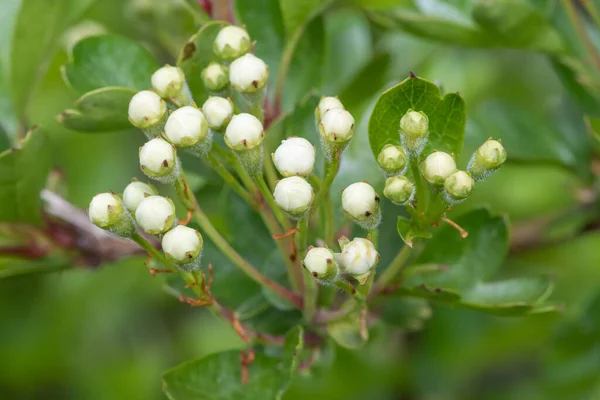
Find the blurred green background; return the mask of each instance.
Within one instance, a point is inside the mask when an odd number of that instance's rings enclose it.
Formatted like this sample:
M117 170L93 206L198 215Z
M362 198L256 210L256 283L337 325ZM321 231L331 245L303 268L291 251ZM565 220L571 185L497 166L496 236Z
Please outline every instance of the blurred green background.
M557 63L566 58L588 62L586 50L560 1L533 0L529 3L564 44L560 50L548 49L551 44L522 44L498 41L471 45L427 24L441 20L474 27L470 13L475 0L383 1L351 0L327 3L327 10L309 24L306 42L295 57L283 105L289 111L313 88L315 94L339 95L357 120L357 132L334 186L341 188L352 181L366 179L381 190L382 179L367 144L367 120L378 93L407 77L409 71L440 84L445 92L460 92L467 104L468 120L466 142L460 166L484 139L501 137L509 153L509 163L487 181L456 212L463 212L476 204L488 204L494 212L507 214L513 225L511 253L503 270L506 276L545 273L555 276L556 287L551 301L564 304L564 312L517 318L499 318L468 311L436 306L422 331L408 332L377 324L368 347L356 352L337 348L330 367L323 366L297 378L284 399L600 399L600 262L597 193L591 166L597 157L585 120L600 112L592 101L582 100L580 87L569 86ZM164 292L161 277L152 278L138 257L111 264L0 280L0 399L162 399L161 376L164 371L189 359L242 345L235 332L203 311L185 306ZM140 41L161 63L173 63L179 49L207 18L198 2L157 0L56 1L61 13L80 6L81 14L61 30L52 44L41 31L39 45L28 49L40 69L40 84L32 86L25 114L27 125L42 124L49 136L54 163L64 176L59 188L71 203L85 208L94 194L109 189L120 191L139 170L136 154L144 135L133 129L94 135L66 130L55 121L56 115L72 105L78 96L61 79L61 65L67 63L71 44L87 33L112 32ZM0 6L1 69L0 82L0 151L9 147L19 129L19 116L7 95L13 69L22 61L11 59L18 17L35 26L38 15L20 15L28 0L4 0ZM256 53L267 60L275 77L282 49L281 22L268 23L275 0L237 0L230 10L217 0L213 12L233 13L257 41ZM222 182L194 161L185 165L204 178L199 194L204 207L218 220L220 210L215 199L222 194ZM588 10L575 8L594 47L600 39ZM533 237L540 240L529 243L531 227L541 226ZM532 29L543 22L533 19L525 22ZM584 89L596 96L594 82Z

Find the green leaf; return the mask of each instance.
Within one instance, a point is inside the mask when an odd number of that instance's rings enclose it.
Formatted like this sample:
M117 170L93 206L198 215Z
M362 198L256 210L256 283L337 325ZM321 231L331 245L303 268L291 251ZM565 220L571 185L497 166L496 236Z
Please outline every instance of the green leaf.
M68 129L87 132L101 132L131 128L127 111L129 103L136 91L132 89L120 87L105 87L87 93L77 100L74 109L67 109L57 117L57 120Z
M41 0L22 0L20 10L16 21L10 57L10 71L11 92L15 110L20 117L24 115L27 104L39 80L44 76L49 64L49 60L57 47L59 38L63 31L81 15L95 0L57 0L53 1Z
M593 76L586 70L585 65L578 59L570 57L550 57L552 67L565 87L583 109L586 114L596 117L600 117L600 92L597 82L595 84Z
M159 66L149 52L137 43L127 38L116 35L101 35L86 38L78 42L74 47L69 62L63 68L63 76L66 82L78 92L82 94L97 89L109 86L115 86L141 90L151 87L151 76Z
M72 268L74 268L74 263L72 258L56 256L54 257L37 260L30 260L13 257L0 257L0 279L20 276L55 272Z
M48 141L42 129L34 128L27 135L17 148L7 150L0 154L0 221L32 223L38 223L42 220L40 214L41 208L40 193L46 183L46 178L50 169L52 157L48 147Z
M303 25L313 18L321 10L326 7L332 0L279 0L283 21L288 37L290 37Z
M303 329L299 326L294 328L287 333L281 356L276 358L257 351L254 361L248 368L248 384L241 384L240 351L230 351L209 355L198 360L186 363L167 372L163 379L163 389L170 400L178 400L196 399L217 400L236 400L281 399L297 371L299 364L299 356L303 348Z
M381 318L390 325L397 326L412 331L421 330L424 326L425 322L432 316L432 310L428 303L422 299L406 297L387 297L381 309Z
M462 148L466 124L466 109L464 101L459 94L449 93L442 97L440 90L434 83L417 77L410 77L382 94L375 105L369 121L369 139L372 152L376 158L385 144L400 144L399 129L399 122L403 115L410 109L424 112L428 115L430 131L425 153L426 154L435 149L455 154L457 158Z
M398 233L406 245L413 247L413 239L418 238L424 238L428 239L432 237L431 233L425 230L423 230L415 224L413 224L413 220L410 220L402 216L398 216L397 225L397 229Z
M213 43L217 35L221 28L229 24L225 21L212 21L202 26L202 28L187 41L180 53L177 60L177 65L184 71L188 85L192 93L195 102L199 105L203 104L208 97L209 93L204 86L201 75L202 70L207 67L211 61L219 61L213 50Z
M279 249L275 249L263 263L262 270L263 275L264 275L277 283L284 286L288 285L287 272L282 254ZM282 298L270 289L262 285L261 291L266 300L272 305L279 310L286 311L292 310L296 308L294 304L287 300Z
M328 333L338 345L350 349L360 349L368 342L369 336L368 329L363 329L364 326L360 318L360 312L355 312L342 319L331 322L327 325L327 329Z

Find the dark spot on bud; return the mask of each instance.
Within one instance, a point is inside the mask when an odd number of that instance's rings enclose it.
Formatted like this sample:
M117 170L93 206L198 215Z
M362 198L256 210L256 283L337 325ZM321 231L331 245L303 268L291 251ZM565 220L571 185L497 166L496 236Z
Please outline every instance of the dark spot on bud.
M256 80L252 81L252 86L255 86L253 87L258 88L258 82L259 81Z
M373 214L369 211L366 211L365 214L365 216L369 217L370 216Z
M162 163L162 164L164 167L168 167L169 165L168 161L165 159Z
M409 73L409 77L415 79L413 78L417 78L417 77L411 70Z
M433 290L437 293L441 293L442 291L442 289L438 287Z
M318 276L317 272L313 272L312 274L314 277L318 277Z
M196 50L196 47L194 43L192 42L187 42L184 47L183 50L183 60L186 60L192 57Z
M380 197L376 195L375 197L375 201L378 202L380 202Z
M193 256L192 254L188 252L187 255L190 260L191 258L192 260Z
M141 165L141 169L143 170L147 167L145 165Z
M245 139L243 139L242 142L245 147L247 147L247 140Z
M354 129L355 125L354 122L351 126L351 130Z

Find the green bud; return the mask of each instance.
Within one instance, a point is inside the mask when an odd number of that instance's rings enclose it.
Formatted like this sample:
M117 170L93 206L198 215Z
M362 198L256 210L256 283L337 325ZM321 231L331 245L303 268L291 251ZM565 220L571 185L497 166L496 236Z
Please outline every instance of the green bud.
M94 196L90 204L88 213L90 221L99 227L108 231L118 236L128 238L135 232L135 225L132 218L126 210L120 197L112 193L102 193Z
M340 100L336 97L331 97L333 96L327 97L323 96L315 110L315 116L317 123L321 121L322 117L324 116L326 112L332 109L341 108L339 109L344 109L344 107Z
M213 91L221 91L225 89L229 83L229 68L216 62L211 62L202 72L202 77L204 85L209 89Z
M145 143L139 150L139 161L141 170L146 176L164 183L172 183L179 175L179 166L176 149L173 145L160 138L155 138Z
M203 240L202 236L197 230L181 225L169 230L163 237L162 242L162 248L167 258L177 264L179 268L185 271L191 271L200 268L200 262L203 246Z
M214 41L213 48L214 53L223 60L228 61L232 61L244 55L250 50L251 44L250 38L246 30L240 27L230 25L221 29Z
M312 187L304 178L296 176L291 176L278 181L273 194L276 204L285 211L286 211L291 218L297 219L302 218L309 209L314 199L314 190Z
M405 115L400 119L400 135L403 146L412 154L419 155L423 149L423 148L426 143L429 130L429 123L427 115L423 112L417 112L409 109Z
M388 144L383 147L377 158L377 161L382 170L384 171L387 176L401 174L405 168L407 164L407 157L406 152L403 147L390 144Z
M468 171L476 181L482 180L498 169L506 160L507 156L507 152L500 142L489 138L483 145L482 144L473 155L468 165L467 169Z
M302 263L311 275L323 283L333 283L339 278L339 267L333 252L329 249L324 247L312 247L307 253Z
M356 223L366 229L370 229L375 227L381 222L380 198L372 187L368 183L362 182L356 182L345 188L342 192L342 208L345 214L349 216Z
M394 176L387 179L385 183L385 187L383 192L385 197L387 198L395 204L400 205L404 205L410 201L411 201L414 193L414 185L404 176Z
M457 169L455 161L453 157L447 153L443 152L435 151L424 160L421 165L421 174L427 182L433 186L442 187L447 177Z
M475 182L467 172L458 170L451 174L447 177L444 183L444 188L446 193L450 198L449 200L459 201L464 199L468 197L471 193L474 187ZM454 201L450 201L451 203Z

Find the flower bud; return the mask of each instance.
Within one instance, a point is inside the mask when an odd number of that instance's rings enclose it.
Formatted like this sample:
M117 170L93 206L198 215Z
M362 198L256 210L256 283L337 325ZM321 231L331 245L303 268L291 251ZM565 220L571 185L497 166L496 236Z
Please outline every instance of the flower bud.
M412 183L404 176L394 176L387 178L385 183L385 187L383 192L385 197L387 198L395 204L400 205L404 205L411 201L413 197L414 191L414 187Z
M126 187L123 193L123 202L126 208L131 212L135 212L140 203L147 197L158 194L157 189L153 186L149 184L143 182L137 181L133 181Z
M182 270L189 271L199 268L203 245L203 240L202 236L197 230L181 225L179 225L167 232L162 239L162 248L167 258L177 264Z
M229 71L228 67L220 64L216 62L211 62L202 72L202 77L204 85L210 90L215 91L221 91L225 89L229 83Z
M333 108L326 112L323 116L319 124L319 130L321 135L327 142L338 143L346 143L352 138L354 131L354 119L349 112L341 108Z
M344 107L340 100L336 97L322 97L318 105L315 110L315 117L317 122L320 122L322 118L326 112L332 109L344 109Z
M136 210L135 217L138 224L143 230L152 235L158 235L166 232L172 228L175 223L175 207L173 203L170 199L160 196L148 196L141 202Z
M296 175L301 176L307 176L312 172L315 161L315 148L308 140L298 137L290 137L281 143L272 156L275 166L282 176L287 177Z
M425 144L429 130L429 123L427 115L422 112L417 112L409 109L405 115L400 119L400 134L402 143L410 153L418 155L420 154Z
M474 187L475 182L467 172L458 170L451 174L447 177L444 183L444 188L447 194L450 198L446 200L463 200L468 197L471 193ZM448 201L452 203L456 201Z
M310 208L314 197L314 191L311 185L303 178L294 176L281 179L276 185L274 192L274 197L276 204L294 218L299 218L303 216L306 211Z
M421 165L421 173L422 175L428 183L434 186L442 186L446 178L457 169L455 161L452 156L444 152L435 151L426 158Z
M233 88L238 91L244 93L252 93L264 87L268 79L269 73L268 67L263 60L251 54L247 54L231 62L229 74L229 79Z
M180 147L192 147L205 139L208 134L208 124L202 112L198 109L192 106L185 106L176 110L169 115L165 128L165 136L173 145Z
M365 283L373 268L379 262L379 254L376 250L372 242L363 238L355 238L344 246L342 250L342 253L337 256L338 261L342 267L343 271L349 274L358 280L361 285Z
M370 229L377 226L381 220L380 203L380 198L372 187L368 183L358 182L350 185L343 190L342 195L342 207L344 212L357 223L366 229Z
M220 97L214 96L208 98L202 107L202 111L207 121L209 128L219 132L223 131L232 119L234 110L231 100Z
M312 247L307 253L303 261L304 267L316 278L325 282L333 282L338 279L339 271L339 267L333 252L329 249L324 247Z
M379 165L384 172L388 176L401 174L404 170L407 164L407 157L406 152L403 147L390 144L388 144L383 147L377 158L377 161Z
M139 159L141 170L149 177L161 181L170 182L178 173L178 165L176 151L173 145L160 138L156 138L147 142L140 148L139 155Z
M102 193L93 197L89 207L88 213L90 221L99 227L119 236L124 237L130 237L135 231L135 226L131 217L125 210L121 199L116 195L112 193Z
M145 90L139 92L132 97L129 104L128 114L130 123L139 129L147 129L160 125L161 129L166 117L167 106L163 99L158 95L151 91Z
M473 155L470 161L467 169L476 181L484 179L491 173L498 169L506 160L507 156L507 152L500 142L489 138L483 145L482 144Z
M151 80L152 86L156 93L163 98L177 98L186 85L185 76L181 68L168 65L163 66L165 67L160 68L152 75Z
M242 113L233 116L226 129L224 138L226 143L231 149L242 152L256 147L261 144L264 138L264 131L262 123L254 116L246 113Z
M245 29L231 25L221 29L216 38L213 44L213 51L217 56L226 61L232 61L242 56L248 52L251 46L250 37Z

